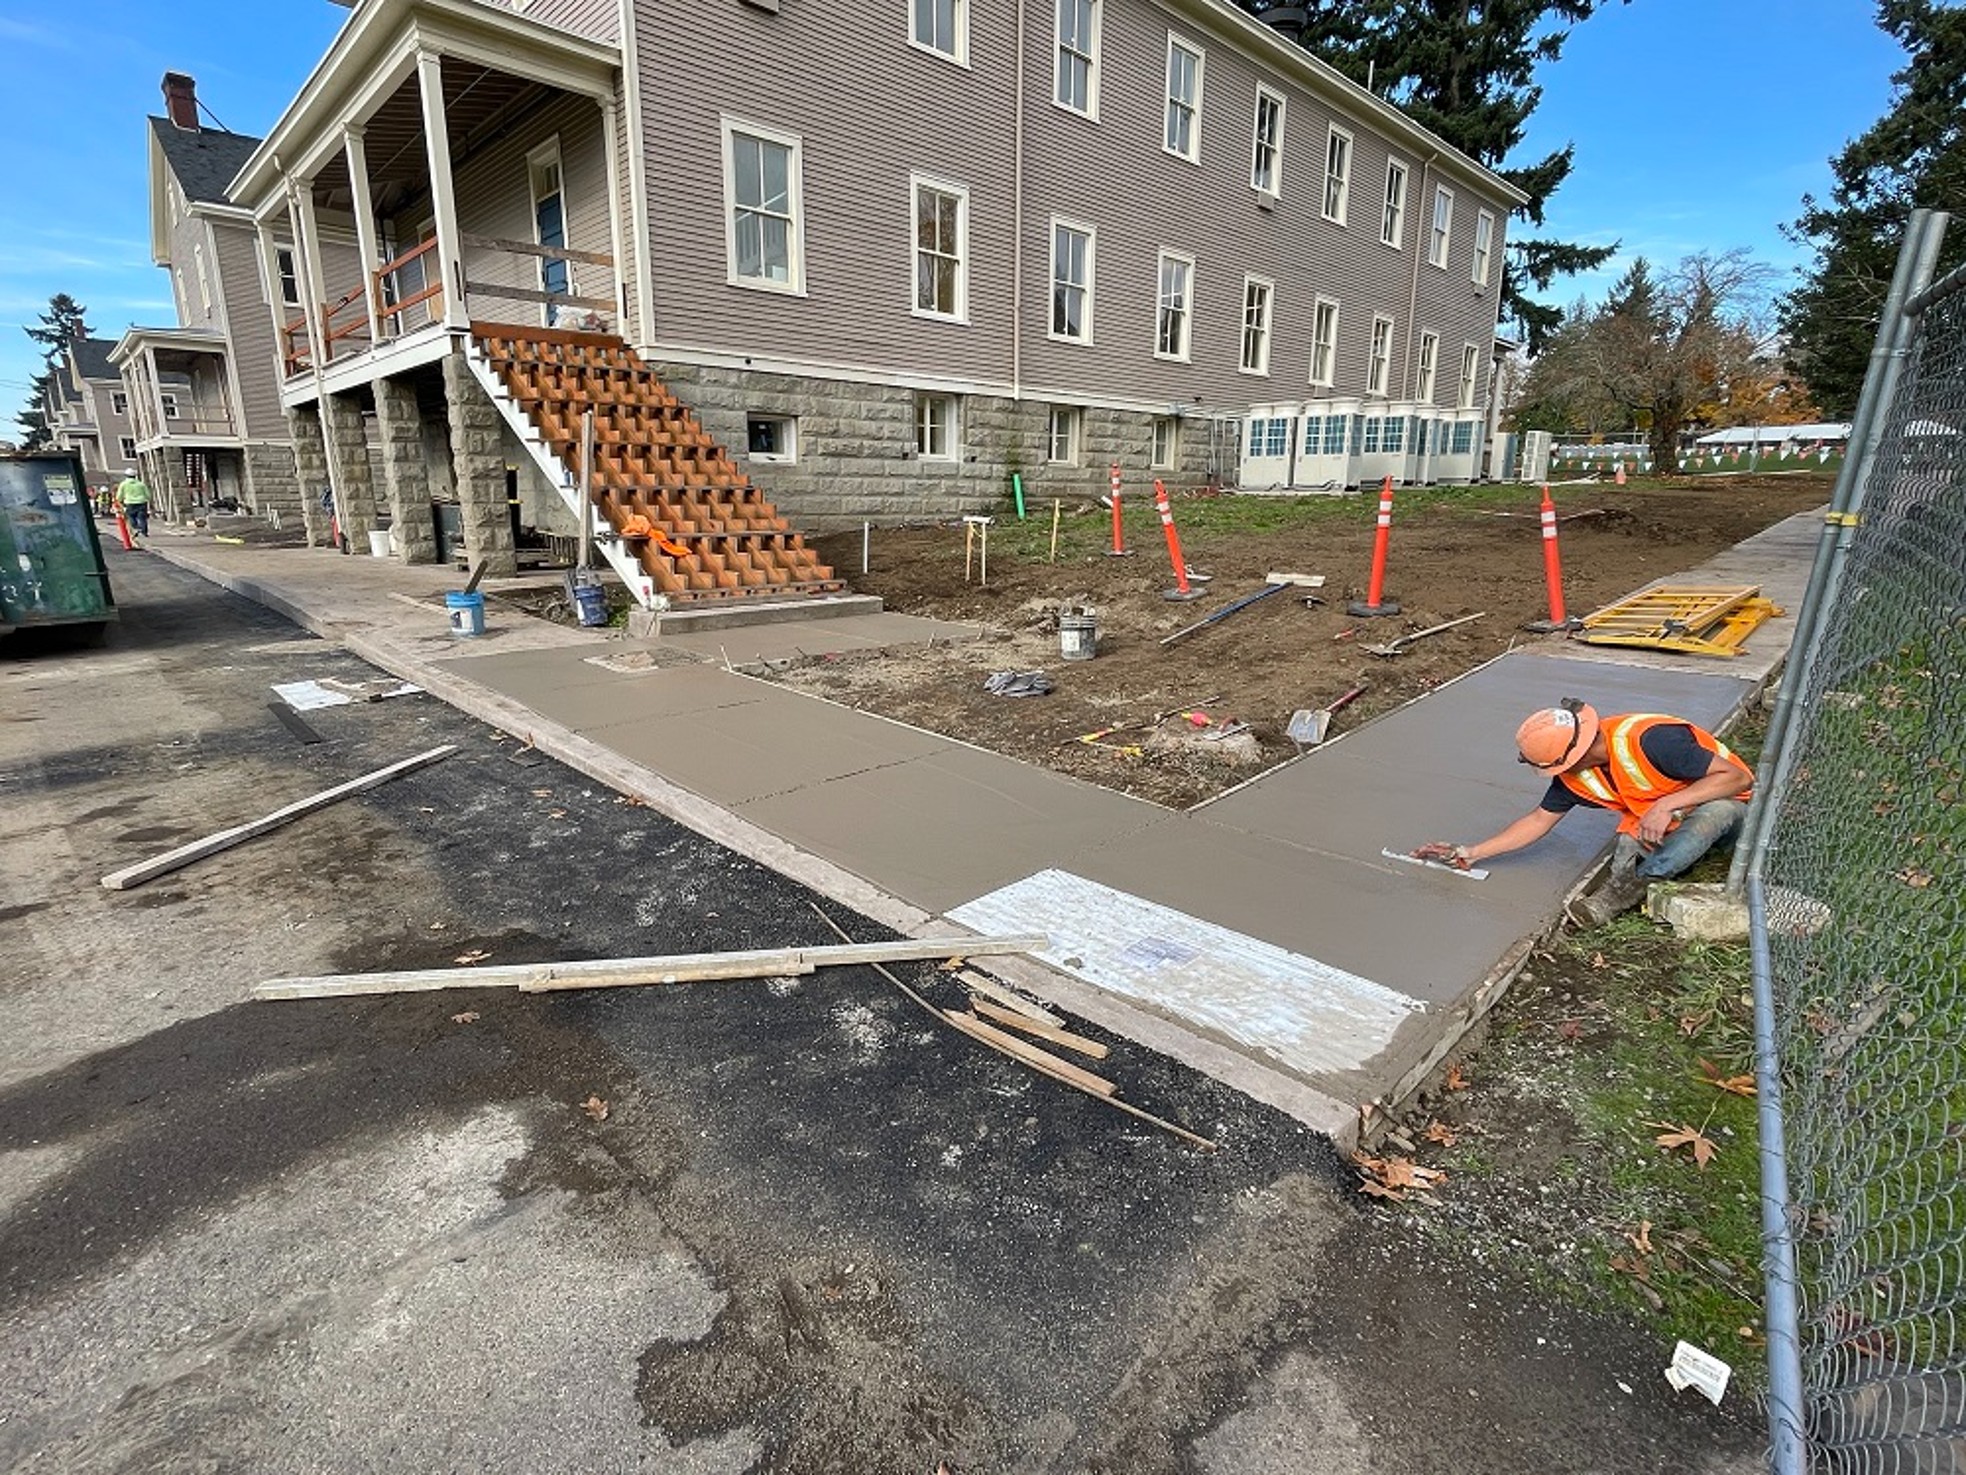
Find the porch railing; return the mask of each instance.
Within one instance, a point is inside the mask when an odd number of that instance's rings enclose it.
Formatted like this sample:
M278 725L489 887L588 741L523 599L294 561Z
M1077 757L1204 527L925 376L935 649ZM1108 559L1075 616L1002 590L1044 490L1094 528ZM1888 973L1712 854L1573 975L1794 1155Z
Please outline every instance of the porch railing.
M621 306L614 298L559 292L467 279L464 285L467 293L498 300L537 304L550 308L563 305L597 311L618 312ZM542 261L556 261L602 267L613 273L615 259L609 254L466 233L461 236L462 245L478 250L533 258Z
M444 283L435 254L439 241L432 237L380 266L373 274L371 284L378 306L378 318L385 338L399 336L409 329L404 314L425 303L434 304L426 310L433 317L441 312ZM402 291L405 271L418 262L422 263L418 277L419 284L406 294Z
M303 315L283 323L281 329L281 345L283 362L287 375L291 377L305 371L312 364L312 348L307 316Z

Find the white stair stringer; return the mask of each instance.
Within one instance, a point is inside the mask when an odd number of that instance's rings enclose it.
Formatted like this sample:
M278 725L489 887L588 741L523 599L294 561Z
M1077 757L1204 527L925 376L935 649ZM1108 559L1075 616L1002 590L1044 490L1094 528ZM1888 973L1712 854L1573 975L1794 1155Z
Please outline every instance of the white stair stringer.
M659 610L667 607L667 597L657 593L652 579L638 559L592 504L583 509L577 479L571 469L548 447L518 401L510 393L475 337L466 339L465 358L473 374L527 453L576 517L586 517L593 544L643 609Z

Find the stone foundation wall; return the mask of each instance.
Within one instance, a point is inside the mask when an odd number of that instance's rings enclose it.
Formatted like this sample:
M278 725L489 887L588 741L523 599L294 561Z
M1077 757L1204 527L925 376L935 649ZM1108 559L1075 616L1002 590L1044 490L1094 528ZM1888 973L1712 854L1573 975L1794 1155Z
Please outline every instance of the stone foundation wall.
M276 512L283 523L301 517L301 494L291 448L282 444L247 445L243 452L246 503L263 518Z
M368 533L378 524L374 470L371 458L367 425L361 402L350 394L327 394L321 401L328 441L329 463L335 494L335 505L341 532L355 552L367 552Z
M309 546L324 546L329 539L327 514L321 503L321 494L330 484L321 419L317 406L307 405L285 411L292 441L296 480L299 488L300 509Z
M796 527L816 531L855 526L864 520L884 524L941 520L965 513L1002 510L1011 504L1011 474L1021 473L1027 507L1051 500L1101 498L1108 490L1110 463L1121 462L1126 494L1150 494L1153 475L1174 484L1196 485L1207 476L1209 423L1203 418L1180 421L1180 465L1157 472L1150 470L1155 416L1087 407L1081 410L1080 444L1074 465L1047 462L1050 403L981 395L959 396L959 453L953 462L916 457L916 392L892 386L653 362L656 371ZM748 419L759 414L796 420L796 461L788 463L748 457Z
M425 458L425 427L416 387L409 381L384 378L373 383L380 469L390 515L397 556L407 563L423 564L436 562L435 530L431 510L432 492L430 470Z
M453 467L468 559L474 566L483 562L491 575L515 574L517 568L506 494L505 426L499 412L485 393L461 353L451 353L443 362Z

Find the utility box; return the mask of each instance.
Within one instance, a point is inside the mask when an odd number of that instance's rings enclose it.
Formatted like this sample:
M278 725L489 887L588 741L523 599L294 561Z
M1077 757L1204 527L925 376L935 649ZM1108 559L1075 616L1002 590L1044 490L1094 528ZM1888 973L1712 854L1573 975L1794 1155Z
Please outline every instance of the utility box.
M1516 480L1523 483L1540 484L1549 481L1552 450L1552 435L1546 431L1528 431L1522 435Z
M0 454L0 636L16 630L58 625L105 626L117 616L94 520L81 459L70 452Z

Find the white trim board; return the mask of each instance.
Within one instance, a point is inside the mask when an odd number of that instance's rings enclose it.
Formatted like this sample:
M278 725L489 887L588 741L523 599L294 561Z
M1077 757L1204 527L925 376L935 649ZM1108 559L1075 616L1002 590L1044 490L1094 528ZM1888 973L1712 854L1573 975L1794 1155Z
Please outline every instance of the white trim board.
M1356 1070L1387 1049L1400 1025L1426 1005L1366 978L1065 871L1049 868L950 910L947 918L986 933L1009 925L1050 934L1052 947L1036 955L1061 972L1255 1051L1300 1077Z

